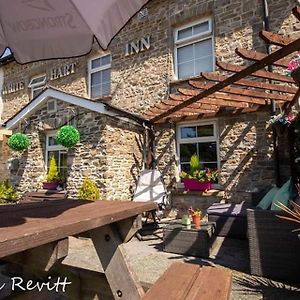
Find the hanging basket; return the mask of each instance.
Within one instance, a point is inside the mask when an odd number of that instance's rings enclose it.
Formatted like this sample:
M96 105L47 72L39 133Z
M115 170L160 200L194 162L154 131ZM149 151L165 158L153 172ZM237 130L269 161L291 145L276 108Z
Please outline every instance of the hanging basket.
M297 85L300 86L300 67L299 67L295 68L295 69L291 71L291 75Z
M22 133L15 133L9 138L7 143L10 148L15 151L23 151L28 149L31 144L31 139L26 135Z
M66 126L61 127L57 133L56 138L57 142L61 145L67 148L71 148L75 146L80 140L80 135L78 130L74 127L70 125L66 125Z

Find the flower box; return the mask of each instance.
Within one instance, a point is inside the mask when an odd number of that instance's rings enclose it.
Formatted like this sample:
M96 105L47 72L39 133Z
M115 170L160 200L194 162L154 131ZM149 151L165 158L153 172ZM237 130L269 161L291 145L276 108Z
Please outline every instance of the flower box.
M212 183L210 182L201 182L195 179L186 178L182 178L181 180L183 183L186 190L203 191L207 190L211 190L211 187Z
M56 190L60 183L58 182L43 182L43 189L52 190Z

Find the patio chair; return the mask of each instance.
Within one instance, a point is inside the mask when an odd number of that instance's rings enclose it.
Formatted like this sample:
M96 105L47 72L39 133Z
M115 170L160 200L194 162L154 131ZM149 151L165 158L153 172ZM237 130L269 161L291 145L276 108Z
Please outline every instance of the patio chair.
M161 173L157 170L153 169L144 169L141 173L138 181L136 190L132 201L142 202L151 201L156 203L159 208L155 211L150 212L154 221L159 220L163 214L163 212L169 204L169 194L166 190L163 182ZM149 214L146 220L147 221Z

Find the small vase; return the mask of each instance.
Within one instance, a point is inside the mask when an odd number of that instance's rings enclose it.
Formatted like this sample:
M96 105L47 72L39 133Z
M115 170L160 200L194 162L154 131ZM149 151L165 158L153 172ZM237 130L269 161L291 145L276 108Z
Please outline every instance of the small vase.
M193 216L192 219L193 217L193 222L194 224L196 229L200 229L200 225L201 227L200 222L201 221L200 216Z

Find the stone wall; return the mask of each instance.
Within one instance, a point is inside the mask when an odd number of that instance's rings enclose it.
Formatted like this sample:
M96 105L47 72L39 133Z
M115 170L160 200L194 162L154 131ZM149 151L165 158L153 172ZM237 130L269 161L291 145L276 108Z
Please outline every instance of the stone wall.
M169 93L174 87L186 83L176 80L174 74L174 48L173 33L175 28L207 16L213 16L215 53L216 58L227 62L244 63L234 52L235 48L239 47L264 51L265 45L259 37L259 31L263 29L263 8L261 0L152 0L146 5L149 15L142 19L135 15L112 41L108 50L112 56L112 81L111 98L105 100L121 108L140 114L154 104L168 98ZM89 112L79 122L80 129L84 134L81 145L69 154L70 177L77 179L69 182L70 193L74 194L84 176L89 173L97 182L110 199L128 198L133 190L141 160L139 145L141 138L139 130L132 128L130 123L118 124ZM219 117L221 172L220 182L226 187L226 197L238 201L243 198L245 191L268 185L274 181L274 173L272 152L271 133L266 121L270 118L269 112L237 116L232 119L225 117ZM45 73L49 76L49 71L53 66L58 67L71 62L76 62L75 73L53 81L48 80L48 84L69 93L84 97L88 97L87 68L87 60L96 54L104 53L95 46L89 55L79 58L47 61L23 65L13 63L3 66L5 83L25 80L25 90L3 96L4 106L3 120L7 119L30 100L30 91L27 87L30 79L34 76ZM173 187L177 168L175 137L175 124L171 126L156 126L155 155L157 165L164 175L166 184ZM300 24L291 13L291 9L297 4L297 0L269 0L270 22L270 30L296 37L300 35ZM43 150L40 145L28 151L28 160L22 162L23 185L31 187L29 177L37 178L45 167L29 159L36 152L39 156ZM151 49L137 54L125 56L125 44L148 35L151 35ZM121 192L123 182L125 187Z
M121 120L117 121L111 117L103 115L59 101L56 115L47 113L46 106L43 107L30 117L29 121L25 131L32 140L32 144L28 151L21 153L12 152L12 157L19 160L19 168L11 173L11 180L20 192L29 191L34 191L42 188L42 183L45 179L46 172L45 157L45 139L47 132L63 126L68 120L73 119L72 122L80 132L81 138L80 142L73 148L68 150L67 157L68 174L67 179L67 190L70 197L78 197L78 191L85 177L88 176L95 181L100 190L102 199L115 200L113 199L124 200L131 199L131 192L135 182L136 176L141 165L140 140L140 132L135 126L131 125L124 131L120 128ZM76 112L75 115L70 114L70 111ZM22 125L22 131L26 128Z

